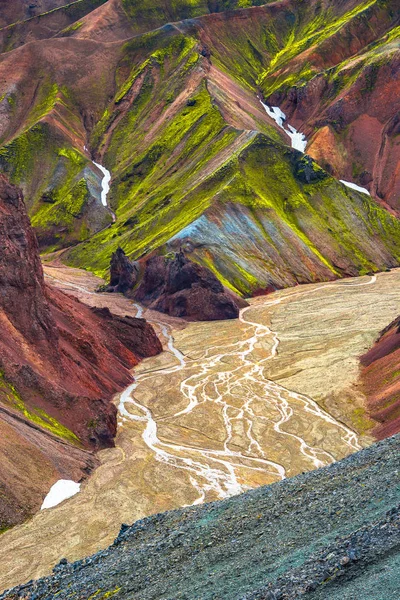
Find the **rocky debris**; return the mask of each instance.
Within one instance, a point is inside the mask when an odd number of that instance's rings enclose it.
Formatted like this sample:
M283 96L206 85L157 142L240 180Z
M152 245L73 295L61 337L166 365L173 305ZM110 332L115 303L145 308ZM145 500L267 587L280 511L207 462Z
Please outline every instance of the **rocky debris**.
M379 562L384 557L398 551L400 543L400 507L394 507L387 512L383 519L361 528L348 537L337 540L336 544L329 547L324 550L311 556L309 560L300 567L289 572L265 588L244 596L242 600L293 600L303 596L310 597L310 593L317 591L320 586L338 584L341 578L350 578L359 576L357 572L362 571L370 563ZM323 598L329 598L329 592L325 589Z
M110 285L107 291L112 291L122 293L124 293L133 288L136 284L139 270L137 263L130 261L126 255L122 248L118 248L114 254L112 255L110 267Z
M117 538L109 548L83 560L72 563L58 564L50 576L4 592L0 600L46 600L56 596L76 600L93 596L141 600L249 600L306 598L312 600L347 600L364 597L370 600L382 600L382 588L389 594L384 598L395 598L396 592L391 593L398 571L389 568L399 561L400 492L399 479L400 436L395 436L322 469L307 473L218 502L176 510L142 519L131 526L123 524Z
M127 281L138 280L136 265L127 258L122 250L118 249L113 255L111 262L111 278L110 285L106 290L123 291L130 297L150 308L172 316L201 321L231 319L238 318L240 307L247 306L246 302L226 289L209 269L188 259L182 249L172 257L166 256L155 256L143 261L141 268L140 279L136 288L128 291L125 285Z
M152 327L142 319L116 317L109 312L93 310L72 297L45 284L35 236L26 213L21 191L8 183L4 176L0 176L0 236L2 247L0 257L0 417L0 530L23 520L37 510L52 484L59 478L82 480L96 464L96 460L84 448L95 450L113 445L116 431L116 407L110 402L114 394L125 388L132 380L130 369L146 356L153 356L161 352L162 347Z

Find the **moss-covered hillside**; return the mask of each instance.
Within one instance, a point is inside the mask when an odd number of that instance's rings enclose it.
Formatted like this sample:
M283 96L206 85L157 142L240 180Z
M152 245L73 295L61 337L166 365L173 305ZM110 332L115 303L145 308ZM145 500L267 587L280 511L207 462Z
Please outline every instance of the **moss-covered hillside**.
M57 33L58 37L29 43L0 57L0 168L22 187L44 252L72 245L64 260L104 275L112 253L119 245L134 259L155 251L167 252L182 246L191 257L211 268L224 284L243 294L281 286L373 271L397 265L400 257L400 226L396 218L368 196L348 189L329 174L369 186L373 195L385 206L387 201L381 182L384 173L391 198L397 198L397 175L392 150L395 139L396 84L389 77L384 96L377 93L377 82L397 63L395 0L285 1L259 6L241 2L157 1L110 0ZM297 127L303 127L309 140L308 151L319 163L288 147L289 140L268 116L258 99L262 96L284 107ZM113 174L107 209L100 202L102 173L92 164L92 158L106 166ZM373 121L376 135L368 144L362 134ZM370 115L371 102L382 115ZM384 144L379 162L375 146ZM319 118L325 109L333 114Z

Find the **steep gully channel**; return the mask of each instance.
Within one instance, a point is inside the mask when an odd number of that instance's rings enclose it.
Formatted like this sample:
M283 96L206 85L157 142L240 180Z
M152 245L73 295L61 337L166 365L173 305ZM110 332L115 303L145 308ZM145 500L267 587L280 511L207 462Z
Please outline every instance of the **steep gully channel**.
M261 386L264 398L273 400L280 416L273 424L274 431L298 445L300 453L316 468L333 461L334 457L330 452L311 445L301 436L293 432L285 431L283 427L293 418L294 406L301 404L306 412L338 427L343 442L352 451L360 449L356 434L319 407L312 399L288 390L264 378L263 373L264 363L275 358L279 344L278 335L267 326L247 320L245 316L249 308L240 311L240 322L252 327L251 336L234 344L223 352L205 356L198 374L187 377L180 383L180 392L187 401L187 406L174 414L172 418L188 415L202 403L213 402L221 409L226 436L222 450L202 448L202 457L198 456L198 448L168 443L159 439L157 423L150 409L135 399L135 391L139 385L146 385L146 380L154 377L154 373L139 375L134 383L121 394L118 409L123 420L137 421L144 424L143 440L157 460L186 471L198 495L193 504L198 504L205 500L207 492L212 491L219 498L243 492L248 486L240 483L235 469L243 469L243 462L249 471L269 472L274 479L286 477L286 470L283 465L268 458L253 433L253 426L256 419L252 406L256 398L250 394L239 409L224 399L231 395L232 389L243 383L253 382ZM304 152L307 144L306 137L287 122L285 114L277 107L270 107L259 99L267 113L288 136L294 149ZM52 507L80 491L79 485L62 479L53 486L43 504L42 509ZM186 357L174 346L174 341L167 325L157 322L167 343L167 349L175 358L178 364L158 372L165 376L183 370L187 365ZM245 453L231 449L235 421L243 421L248 447ZM256 362L250 360L254 347L265 338L274 340L268 356ZM93 164L103 173L101 199L103 206L108 207L107 196L110 188L111 174L105 167L93 161ZM235 357L239 360L239 366L231 371L223 371L223 365L226 360ZM367 190L350 182L342 181L347 186L368 194ZM138 319L143 316L143 307L135 304ZM208 385L216 392L213 398L205 392ZM374 276L367 284L375 283ZM257 418L269 419L258 414ZM213 371L218 364L218 373ZM114 221L115 215L109 208ZM221 385L226 390L222 394ZM279 299L272 304L280 303Z

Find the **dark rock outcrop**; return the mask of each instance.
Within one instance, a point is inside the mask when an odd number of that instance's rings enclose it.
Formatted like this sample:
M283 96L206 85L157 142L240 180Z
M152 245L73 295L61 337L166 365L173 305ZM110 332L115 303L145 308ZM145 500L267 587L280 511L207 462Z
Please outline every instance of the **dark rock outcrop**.
M131 289L135 286L139 270L137 263L130 261L121 248L118 248L116 252L112 255L110 267L110 288L116 292L124 293Z
M135 289L129 291L126 287L127 282L137 279L136 265L127 258L122 250L118 249L111 259L111 281L106 291L123 291L130 297L150 308L177 317L198 321L233 319L238 317L240 308L247 305L246 302L227 290L223 286L210 270L186 258L182 250L172 258L163 256L154 256L143 262L141 266L142 271L139 284Z
M162 353L162 346L154 332L153 328L143 319L134 318L129 316L121 317L112 314L108 308L92 308L93 312L101 317L107 323L107 327L113 331L115 338L120 341L140 359L156 354L155 349Z
M0 463L0 530L21 521L37 509L51 485L59 478L79 480L85 477L96 464L96 459L85 449L94 450L112 446L116 428L116 408L109 400L133 380L129 370L144 357L158 354L162 347L153 329L145 320L117 317L108 312L93 310L70 296L45 284L35 236L27 216L21 192L0 175Z

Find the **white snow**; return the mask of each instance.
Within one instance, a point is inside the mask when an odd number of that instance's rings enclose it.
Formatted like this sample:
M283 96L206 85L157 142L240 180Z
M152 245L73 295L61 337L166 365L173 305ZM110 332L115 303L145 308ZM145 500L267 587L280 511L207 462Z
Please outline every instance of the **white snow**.
M65 500L77 494L80 490L80 484L75 482L71 480L65 480L61 479L54 484L51 488L44 501L41 507L41 510L51 508L59 504Z
M261 101L261 103L269 116L275 121L280 128L284 129L283 124L286 118L286 116L283 112L279 107L270 107Z
M304 153L307 145L307 141L304 134L297 131L291 124L287 124L287 129L284 124L286 121L286 115L279 107L269 106L260 100L261 103L267 113L290 138L292 147ZM354 183L343 180L339 181L348 187L371 196L369 192L366 188L361 187Z
M284 112L278 107L270 107L264 103L260 100L261 103L267 113L277 124L287 134L291 140L291 144L294 149L298 150L303 153L304 153L307 145L307 141L303 133L297 131L292 125L288 124L287 128L283 125L286 121L286 116Z
M292 147L297 150L303 153L306 151L307 141L304 134L298 131L292 126L288 123L288 128L289 129L285 130L291 139Z
M102 186L101 201L104 206L107 207L107 196L110 189L109 182L110 184L111 177L111 173L103 166L93 161L93 164L101 170L104 176L102 180Z
M366 194L370 196L370 195L369 191L365 188L361 187L354 183L343 180L341 180L339 181L348 187L358 191Z

